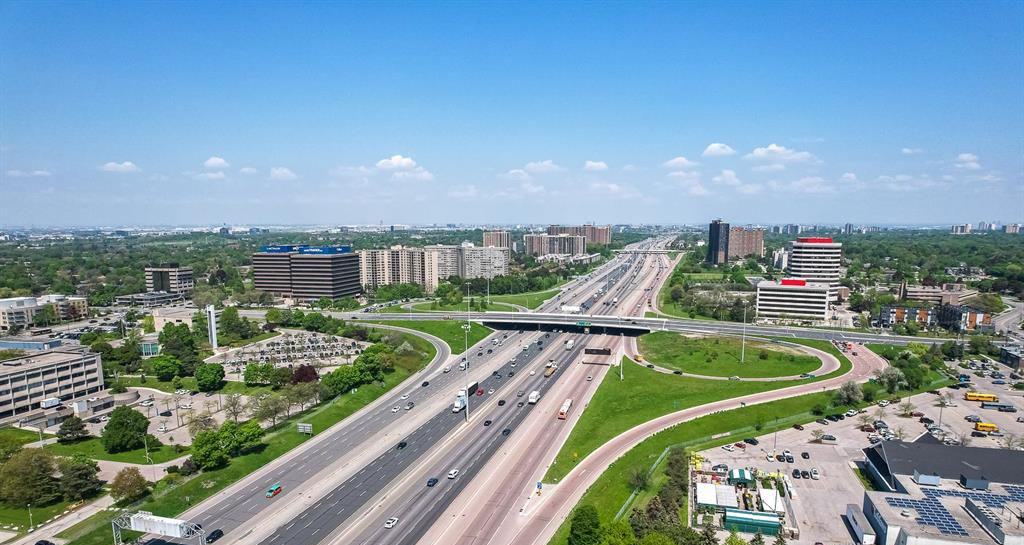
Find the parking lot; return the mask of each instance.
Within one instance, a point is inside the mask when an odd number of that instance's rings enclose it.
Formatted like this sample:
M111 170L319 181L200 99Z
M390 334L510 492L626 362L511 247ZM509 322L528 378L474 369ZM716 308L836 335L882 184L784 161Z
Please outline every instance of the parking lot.
M271 363L278 367L309 365L315 366L320 374L325 374L344 364L349 363L363 351L370 343L338 336L295 330L283 330L281 335L262 341L224 352L206 359L206 362L224 364L227 380L242 380L246 365L253 363Z
M199 393L192 395L186 391L177 395L151 389L139 388L140 400L131 407L150 419L148 432L165 444L172 444L190 445L192 439L188 431L188 423L193 417L202 413L209 412L218 425L228 417L222 409L226 396L221 394L208 394ZM107 421L108 410L105 414L86 419L86 426L90 434L100 436ZM242 401L248 401L244 395Z

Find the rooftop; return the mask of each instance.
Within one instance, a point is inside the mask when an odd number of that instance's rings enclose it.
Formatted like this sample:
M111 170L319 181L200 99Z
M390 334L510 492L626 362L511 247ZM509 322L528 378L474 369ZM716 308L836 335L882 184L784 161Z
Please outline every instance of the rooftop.
M59 349L61 350L51 350L6 360L0 361L0 374L12 372L19 372L29 369L74 361L79 359L88 352L84 350Z
M867 456L880 470L885 471L877 462L882 462L891 475L913 475L915 471L925 474L936 474L945 479L957 480L962 476L973 478L984 478L991 482L1024 486L1024 451L988 448L955 446L925 442L884 441L863 450Z

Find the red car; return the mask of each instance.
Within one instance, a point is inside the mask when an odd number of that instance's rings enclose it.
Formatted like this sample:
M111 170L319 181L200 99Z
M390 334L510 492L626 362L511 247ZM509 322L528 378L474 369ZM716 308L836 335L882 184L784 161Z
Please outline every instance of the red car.
M484 390L483 389L479 389L476 391L476 395L478 396L482 396L484 392Z
M737 447L737 448L744 449L746 448L746 444L742 442L738 442L733 445Z

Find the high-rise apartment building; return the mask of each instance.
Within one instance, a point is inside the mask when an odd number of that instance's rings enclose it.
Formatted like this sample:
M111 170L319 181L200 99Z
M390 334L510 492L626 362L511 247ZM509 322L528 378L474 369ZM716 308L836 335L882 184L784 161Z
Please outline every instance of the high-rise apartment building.
M489 246L503 248L512 248L512 243L511 234L507 231L501 230L499 231L485 231L483 234L482 246L487 247Z
M316 300L324 297L335 300L347 296L354 296L360 294L360 258L349 246L317 247L298 245L266 246L252 256L253 262L254 284L256 288L277 295L302 300Z
M599 226L589 224L574 226L548 225L547 232L548 235L576 235L586 237L586 243L608 245L611 241L611 225Z
M146 292L161 292L187 294L194 290L194 281L193 272L190 267L181 267L176 263L165 263L157 266L145 267Z
M509 256L510 250L506 247L478 247L466 242L460 247L461 257L461 276L466 279L483 278L491 278L508 274Z
M841 273L842 244L834 242L832 238L816 237L802 237L788 244L788 257L787 272L789 276L817 283L825 283L829 285L830 302L838 299L839 280Z
M461 252L459 246L451 245L431 245L425 247L424 269L425 273L425 290L432 293L441 282L453 276L461 276Z
M951 226L951 234L970 234L972 231L973 225L968 223L969 224L959 224Z
M401 283L417 284L425 286L425 257L426 253L423 248L408 248L400 246L396 246L389 249L360 250L360 278L363 288L374 289L382 285Z
M1007 224L1003 226L1003 232L1009 234L1020 234L1020 224Z
M553 255L582 255L586 253L587 238L581 235L560 234L556 235L544 234L528 234L524 236L525 252L529 255L536 256Z
M729 238L727 247L728 253L728 259L736 259L750 256L754 256L759 258L764 256L764 233L763 229L746 228L738 227L731 227L729 230Z
M709 225L708 239L707 262L714 265L727 263L729 256L730 228L729 224L724 222L720 218L712 221Z

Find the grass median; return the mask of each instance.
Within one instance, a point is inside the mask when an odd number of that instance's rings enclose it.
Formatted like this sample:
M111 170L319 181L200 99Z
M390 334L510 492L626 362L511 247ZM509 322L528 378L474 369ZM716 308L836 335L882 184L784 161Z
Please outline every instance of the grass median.
M623 359L625 381L620 381L616 373L608 373L545 475L544 482L556 482L562 478L585 457L607 441L635 426L670 413L716 401L818 381L847 373L852 367L849 361L827 341L800 341L795 342L826 351L839 359L840 367L837 371L812 379L762 382L701 379L665 374L630 363L627 359Z
M730 337L687 337L678 333L664 331L645 334L638 339L638 348L647 361L664 367L689 373L711 376L727 377L731 376L764 378L771 377L798 376L803 373L809 373L819 368L822 363L819 359L785 346L757 340L747 340L744 360L741 364L742 351L741 339Z
M315 435L320 433L349 416L387 392L420 369L437 355L433 345L421 338L405 333L404 338L416 349L416 354L400 357L394 371L386 376L383 386L377 384L362 386L353 394L344 394L327 403L292 416L268 431L264 441L266 445L262 450L233 458L228 466L221 469L205 472L184 481L160 481L150 496L130 507L134 510L150 511L157 515L173 517L245 477L309 439L296 431L295 424L299 422L312 424ZM58 534L59 538L72 541L76 545L108 545L111 539L110 522L115 513L104 511ZM133 539L138 533L131 533L126 539Z
M414 320L401 320L373 321L369 322L405 328L423 332L437 337L448 344L453 354L463 353L465 346L465 331L463 327L466 321L452 320L422 321ZM469 337L469 345L471 346L488 336L493 330L472 321Z
M173 383L169 381L160 381L151 376L147 376L146 380L143 384L140 376L126 375L120 375L118 381L127 387L134 387L149 388L172 394L175 390ZM248 396L254 396L272 391L269 386L251 387L237 381L225 381L223 387L215 392L226 395L237 393ZM198 391L195 377L182 377L180 380L181 388L192 391Z

